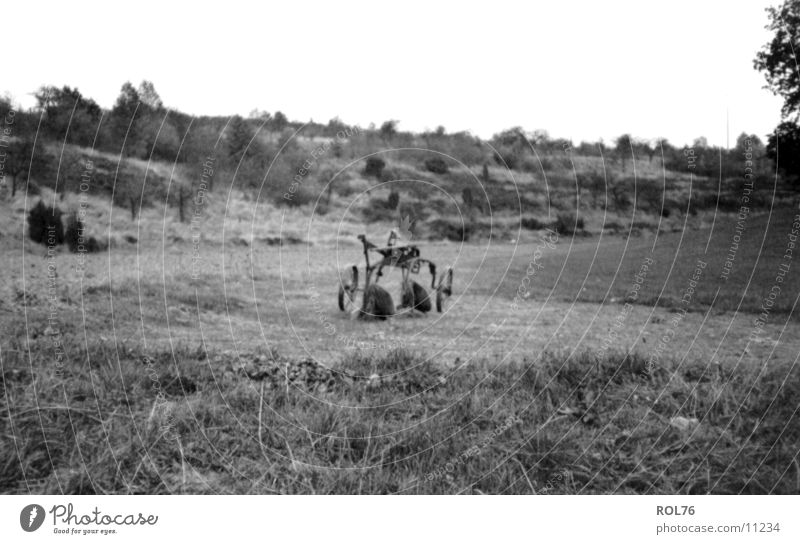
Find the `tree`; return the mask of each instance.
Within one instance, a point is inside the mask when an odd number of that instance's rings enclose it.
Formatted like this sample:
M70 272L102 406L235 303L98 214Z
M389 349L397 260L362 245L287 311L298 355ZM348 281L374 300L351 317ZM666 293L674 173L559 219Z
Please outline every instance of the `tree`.
M124 151L131 156L144 156L145 146L141 140L140 123L137 122L137 115L139 111L141 100L138 92L129 81L122 85L121 91L110 114L110 126L112 136L117 145L125 145Z
M143 104L139 111L144 113L137 122L137 126L143 151L148 154L152 152L154 158L172 162L177 158L181 145L181 136L176 125L176 117L173 112L151 110Z
M749 146L751 152L758 156L764 151L764 145L760 138L757 135L753 134L748 135L747 133L743 132L737 137L735 149L739 154L747 152Z
M114 204L121 207L128 207L130 213L131 221L135 221L140 212L146 196L145 191L145 175L126 161L122 165L116 179L116 185L114 189Z
M766 8L770 21L766 28L773 33L771 41L763 46L754 59L754 68L763 73L767 82L767 88L775 94L783 97L784 101L781 112L782 121L768 139L766 153L786 175L796 179L800 176L800 127L798 123L800 116L800 78L795 50L800 34L800 3L796 0L785 0L781 6Z
M494 158L496 163L500 166L514 169L521 163L528 144L522 127L514 127L495 134L492 138L492 144L496 151Z
M654 144L652 145L648 143L644 143L644 149L648 155L649 162L652 163L653 158L655 154L658 150L657 146Z
M49 137L60 140L66 139L69 143L86 146L93 144L95 133L102 114L101 109L94 100L83 97L79 90L65 86L60 89L53 86L42 86L34 95L37 101L37 108L43 115L44 132Z
M769 136L766 148L766 155L777 164L782 172L789 177L796 183L800 174L800 127L797 123L789 121L784 121L776 127L775 131Z
M625 163L626 157L630 156L632 152L632 140L630 134L623 134L616 138L615 143L615 152L618 158L621 162L623 172L625 169Z
M246 151L252 139L253 135L247 122L242 117L237 115L232 118L226 134L226 147L229 159L234 168L240 162Z
M271 122L273 130L279 132L284 130L288 126L289 122L287 116L280 111L277 111L273 116Z
M397 126L399 122L396 120L386 120L381 126L379 130L380 137L384 140L384 143L388 143L397 133Z
M537 129L532 132L531 136L531 140L533 145L540 146L546 146L550 141L550 136L547 130L541 129Z
M647 140L637 138L632 141L633 152L635 157L641 157L647 154L650 163L652 159L655 153L655 149L651 146L649 141Z
M33 142L26 138L18 138L10 141L5 154L5 169L11 179L12 199L16 194L18 177L27 176L29 172L31 177L38 177L45 173L48 166L47 158L41 152L34 154L34 149Z
M339 131L344 131L347 127L344 122L343 123L339 117L335 117L330 119L327 125L325 133L327 136L332 137L336 136Z
M260 121L262 122L269 121L272 117L270 113L264 110L260 110L257 108L255 108L249 113L248 118Z
M798 110L800 110L800 76L798 72L795 50L800 34L800 3L796 0L787 0L779 7L770 7L766 10L769 16L770 21L766 28L773 32L772 40L758 52L754 61L754 67L759 71L763 72L767 81L767 88L775 94L784 97L782 112L784 119L791 118L794 122L798 122Z
M163 109L163 103L152 82L145 80L143 80L140 84L137 91L140 99L143 104L156 111Z

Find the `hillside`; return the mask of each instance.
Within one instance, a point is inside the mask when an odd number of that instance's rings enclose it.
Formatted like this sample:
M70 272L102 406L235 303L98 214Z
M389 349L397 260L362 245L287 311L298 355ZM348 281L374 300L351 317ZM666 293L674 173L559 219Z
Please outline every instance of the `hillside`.
M206 243L264 244L305 242L318 243L348 242L357 233L383 233L404 218L411 219L417 240L486 241L533 241L537 231L550 227L566 233L605 234L650 231L669 232L708 226L718 214L736 214L741 204L742 182L734 179L719 181L664 169L657 159L623 163L592 156L544 155L539 158L538 171L520 171L489 165L470 167L448 159L440 171L430 172L430 152L388 151L382 154L380 173L367 173L367 161L344 154L321 158L301 176L266 167L263 174L213 171L213 192L207 179L183 164L123 157L111 153L72 146L61 149L49 144L45 149L51 157L61 157L57 167L45 169L45 175L32 179L28 191L19 190L15 198L0 203L9 212L3 214L2 232L20 237L25 214L39 199L56 203L67 214L83 207L88 232L115 245L134 238L146 243L196 238ZM748 201L751 208L766 209L776 191L775 205L792 203L793 193L762 178ZM326 140L298 138L294 154L312 153ZM397 193L394 208L390 205L392 193Z

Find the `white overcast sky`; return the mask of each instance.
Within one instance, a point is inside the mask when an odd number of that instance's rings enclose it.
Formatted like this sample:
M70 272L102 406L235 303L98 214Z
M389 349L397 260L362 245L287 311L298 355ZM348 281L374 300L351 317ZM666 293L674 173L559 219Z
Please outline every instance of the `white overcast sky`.
M548 130L552 136L609 140L625 131L644 138L663 136L680 145L704 134L712 143L726 144L726 109L729 113L731 142L743 130L764 136L778 123L781 100L762 88L765 79L752 68L753 55L767 40L765 7L775 1L635 1L461 2L407 1L391 3L338 1L226 2L172 4L168 2L48 2L13 0L3 5L1 88L26 107L34 103L30 93L43 84L75 86L105 107L111 107L123 81L152 80L166 105L194 114L246 114L255 108L286 113L290 119L325 121L335 116L352 125L398 119L401 129L418 130L444 125L449 131L468 130L485 137L510 126Z

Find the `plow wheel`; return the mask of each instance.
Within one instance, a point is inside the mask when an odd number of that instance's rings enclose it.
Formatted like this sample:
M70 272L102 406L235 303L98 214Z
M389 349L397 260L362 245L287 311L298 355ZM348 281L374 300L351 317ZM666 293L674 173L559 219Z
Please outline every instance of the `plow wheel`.
M340 279L338 295L338 306L341 311L350 311L353 309L355 302L355 294L358 288L358 269L356 265L352 265L348 270L343 273Z
M452 294L453 271L451 267L447 267L446 271L440 278L436 291L436 306L437 312L441 313L445 311L446 302Z
M423 313L427 313L431 310L432 306L431 300L427 290L418 283L408 278L403 283L401 307L419 311Z

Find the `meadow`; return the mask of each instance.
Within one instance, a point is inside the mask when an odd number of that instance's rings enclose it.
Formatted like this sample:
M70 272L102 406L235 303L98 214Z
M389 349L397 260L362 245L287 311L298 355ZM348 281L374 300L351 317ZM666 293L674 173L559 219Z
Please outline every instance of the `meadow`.
M31 346L31 352L3 349L3 393L13 409L5 432L1 484L7 493L756 493L798 493L796 402L800 393L797 366L786 362L751 371L676 359L651 370L642 357L613 353L599 361L589 354L546 353L510 364L483 363L448 369L408 351L395 351L379 357L351 355L325 371L314 363L252 353L220 355L179 349L147 355L113 344L73 342L64 347L81 358L68 358L59 373L53 371L48 347Z
M205 232L197 243L189 226L157 209L144 210L138 225L95 202L96 224L106 224L113 240L106 252L82 256L4 237L0 304L2 412L0 490L21 493L800 493L797 412L800 401L798 324L793 309L800 291L796 272L787 274L780 293L760 327L754 325L784 257L797 209L783 206L751 215L727 280L720 280L737 220L733 214L685 217L685 229L565 233L553 239L542 229L516 241L514 230L464 243L420 240L422 253L456 269L455 291L446 312L418 318L401 316L384 323L353 320L336 308L335 295L343 263L359 261L360 249L354 236L364 226L331 213L315 215L312 208L268 209L269 223L255 223L252 200L232 198L212 204L209 219L225 225L219 238ZM20 224L25 208L21 201L7 205L9 229ZM707 263L686 305L682 300L700 258ZM645 259L653 259L633 301L629 295ZM367 228L379 240L392 220ZM395 291L398 280L390 275L384 281Z
M376 131L359 132L348 140L301 135L290 141L278 129L258 135L262 154L236 153L216 161L200 140L174 162L50 142L43 148L60 162L52 185L45 164L36 164L39 177L0 199L0 454L0 492L21 493L799 493L798 430L800 334L795 310L800 284L793 260L799 212L794 190L764 176L745 193L735 161L718 180L683 170L687 152L670 148L667 159L637 145L638 161L583 144L581 153L547 140L543 154L527 151L515 130L496 136L493 159L469 134L399 135L378 162L361 159L388 145ZM390 230L400 228L425 256L455 271L453 292L443 313L397 316L383 323L358 320L336 308L337 289L348 264L361 262L360 233L381 244ZM79 211L97 252L73 253L64 246L48 247L32 242L28 214L40 200L74 218ZM250 140L241 118L232 135L220 140L225 119L209 118L199 136L230 146ZM400 282L396 272L380 279L399 301ZM263 176L264 158L278 144L285 151ZM197 156L220 170L197 176ZM321 145L325 151L312 166L299 168Z

